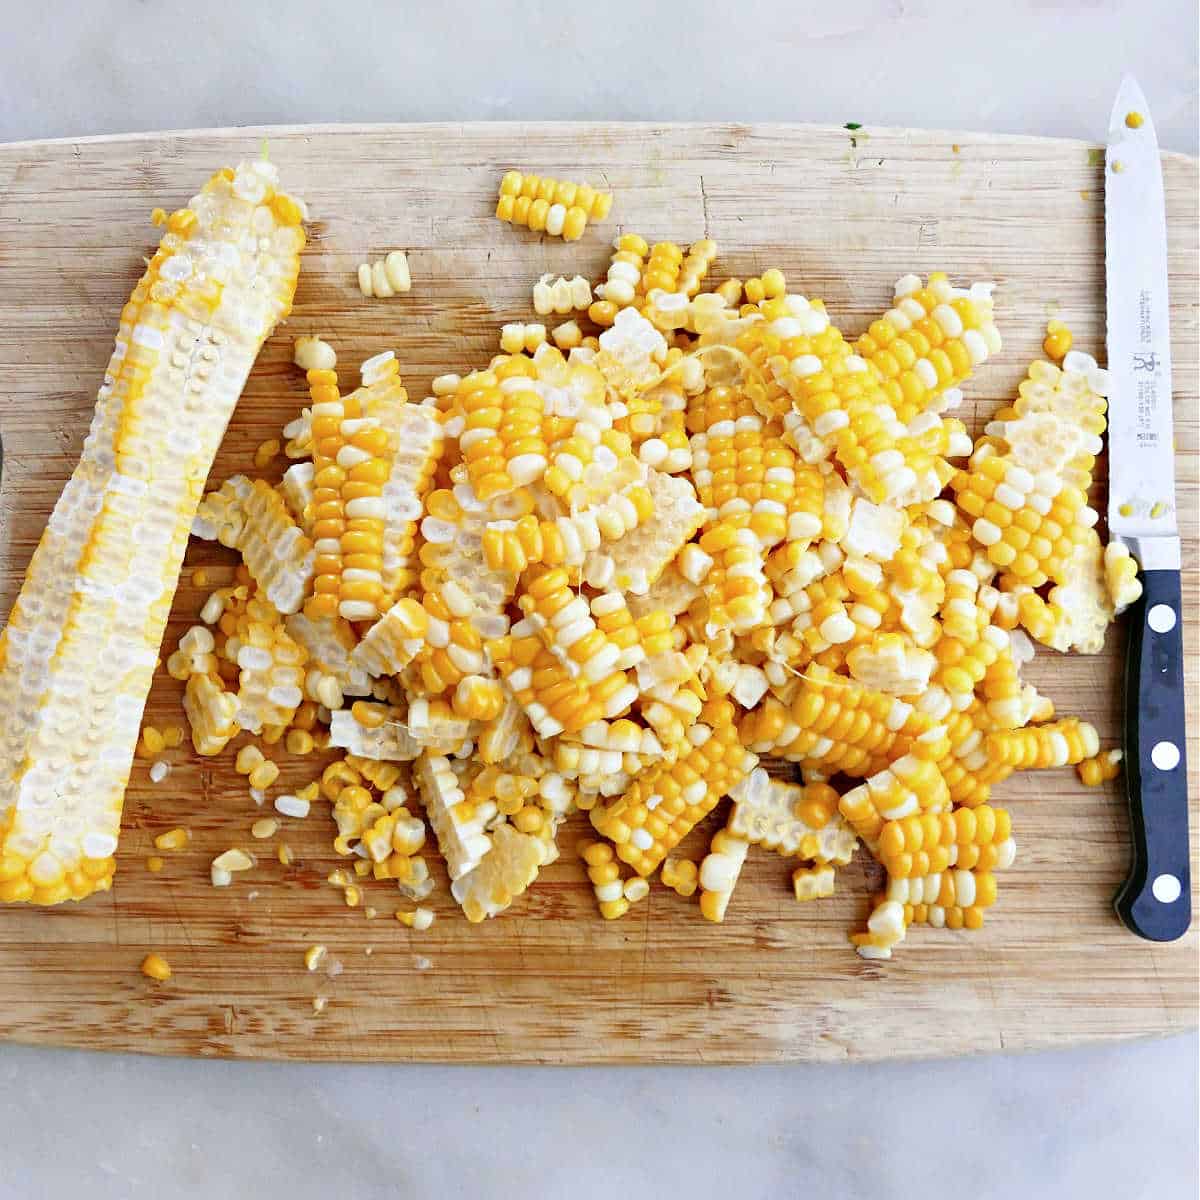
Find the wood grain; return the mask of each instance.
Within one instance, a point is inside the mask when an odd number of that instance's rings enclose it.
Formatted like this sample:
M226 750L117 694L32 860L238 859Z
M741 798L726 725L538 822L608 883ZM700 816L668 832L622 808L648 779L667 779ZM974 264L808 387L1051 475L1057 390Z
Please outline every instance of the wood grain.
M862 856L829 902L796 905L783 858L753 852L723 927L702 923L691 903L659 887L622 922L601 923L574 849L583 825L568 827L562 858L506 916L475 928L458 914L439 875L436 925L416 935L391 920L395 892L368 887L377 920L347 909L324 878L335 862L325 813L285 825L298 864L286 870L247 831L258 812L230 763L174 752L172 775L156 787L138 763L128 794L115 890L76 907L0 910L0 1035L21 1041L195 1055L358 1060L596 1062L857 1059L1037 1047L1180 1030L1197 1022L1197 932L1169 947L1138 942L1113 919L1110 899L1127 866L1127 816L1118 789L1083 790L1071 772L1025 774L1002 787L1021 849L984 931L976 935L916 929L891 963L864 963L847 947L846 932L864 919L870 887ZM297 411L305 391L289 357L292 336L313 331L334 340L348 375L367 354L393 346L418 397L434 374L486 361L502 321L528 316L530 284L544 271L601 276L614 223L653 238L716 238L721 276L782 266L794 287L821 298L849 332L884 307L899 274L945 268L958 280L995 279L1005 351L967 386L969 418L977 424L1012 394L1051 314L1070 322L1078 346L1103 356L1103 170L1085 143L880 130L858 132L794 126L545 125L342 127L202 132L0 146L0 422L6 453L0 508L0 619L6 614L37 538L81 445L120 309L155 238L148 212L181 205L215 166L257 153L264 132L288 188L306 197L315 218L293 317L264 350L225 440L213 478L249 468L254 447ZM1197 162L1164 156L1170 223L1180 507L1184 527L1187 613L1197 611ZM498 174L512 164L605 185L617 193L612 219L572 246L498 225L490 214ZM1105 653L1092 659L1041 654L1029 674L1068 711L1095 721L1109 745L1118 739L1122 630L1114 628ZM364 301L353 284L356 263L395 247L408 248L415 290L402 300ZM212 855L236 843L264 853L261 865L229 890L213 891L206 875ZM156 877L144 865L154 834L182 823L195 837ZM321 940L345 968L336 979L303 970L303 948ZM201 598L185 572L168 637L173 640L196 615ZM160 681L148 709L159 723L181 720L178 685ZM165 986L141 978L137 964L149 948L166 953L176 973ZM1186 629L1192 712L1198 714L1194 622ZM193 545L188 564L231 563L220 548ZM1198 746L1189 745L1195 835ZM285 781L305 783L313 764L289 765ZM314 995L330 997L323 1016L312 1014Z

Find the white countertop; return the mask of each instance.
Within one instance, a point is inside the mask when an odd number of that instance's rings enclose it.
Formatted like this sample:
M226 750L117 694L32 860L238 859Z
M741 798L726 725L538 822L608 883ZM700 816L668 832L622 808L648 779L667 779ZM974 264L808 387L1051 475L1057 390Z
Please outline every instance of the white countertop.
M1197 1036L1060 1053L867 1066L682 1069L353 1068L163 1060L0 1046L0 1197L186 1197L473 1197L746 1196L905 1197L964 1187L973 1198L1196 1197ZM538 0L482 6L228 2L184 6L113 0L19 6L0 0L5 33L0 49L0 141L151 129L262 123L489 118L784 120L927 126L1100 139L1120 73L1141 77L1164 148L1197 154L1197 15L1188 0L978 5L912 0L806 5L774 0L650 7L614 1L588 6Z

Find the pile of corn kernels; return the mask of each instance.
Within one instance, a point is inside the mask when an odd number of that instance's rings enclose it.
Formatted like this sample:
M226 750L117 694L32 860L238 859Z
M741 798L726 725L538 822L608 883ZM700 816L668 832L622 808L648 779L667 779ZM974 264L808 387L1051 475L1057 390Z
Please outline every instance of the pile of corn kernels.
M471 922L502 913L557 856L556 834L573 812L585 812L597 836L582 853L603 917L620 918L660 881L721 922L751 846L789 858L797 901L827 897L860 844L886 869L887 885L853 942L862 956L886 959L911 923L978 929L1016 850L1008 811L992 805L992 789L1015 770L1075 765L1088 784L1113 778L1120 756L1020 677L1036 646L1095 654L1114 615L1140 594L1133 562L1120 544L1102 545L1087 498L1104 427L1106 376L1055 322L1017 394L974 441L956 415L964 382L1000 348L990 285L953 286L944 275L900 278L891 308L848 341L820 302L790 291L780 270L709 285L717 246L647 242L628 232L617 238L604 281L542 277L531 287L535 316L569 317L549 331L538 320L503 327L500 352L484 368L433 380L432 396L411 400L390 351L362 363L360 387L342 392L333 348L314 336L296 340L296 362L306 370L311 402L283 432L291 465L278 485L237 475L204 498L193 532L238 551L242 561L231 585L214 590L171 658L198 753L213 756L246 731L236 763L260 803L280 775L273 753L338 752L306 789L272 799L282 817L302 820L315 802L329 804L343 867L329 878L358 907L364 878L393 881L411 903L430 895L427 828L447 866L453 895ZM497 217L570 240L607 215L612 198L585 186L510 172L501 183ZM676 854L683 837L723 802L729 813L701 863ZM411 280L392 255L369 289L386 296ZM230 850L213 864L213 883L229 885L248 855ZM433 914L421 907L396 912L405 925L426 927ZM793 764L791 783L767 775L766 759ZM281 447L268 442L255 460L264 469Z

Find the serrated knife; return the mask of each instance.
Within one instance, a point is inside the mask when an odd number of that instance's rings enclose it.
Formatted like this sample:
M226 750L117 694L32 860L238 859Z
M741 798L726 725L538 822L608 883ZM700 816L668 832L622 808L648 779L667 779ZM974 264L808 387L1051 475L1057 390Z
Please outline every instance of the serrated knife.
M1109 391L1109 525L1111 537L1125 543L1140 566L1144 596L1131 608L1125 692L1124 760L1133 847L1131 868L1113 903L1125 926L1143 938L1165 943L1183 936L1191 916L1181 591L1181 549L1176 512L1165 203L1158 143L1146 101L1135 79L1124 78L1110 117L1106 152L1105 225Z

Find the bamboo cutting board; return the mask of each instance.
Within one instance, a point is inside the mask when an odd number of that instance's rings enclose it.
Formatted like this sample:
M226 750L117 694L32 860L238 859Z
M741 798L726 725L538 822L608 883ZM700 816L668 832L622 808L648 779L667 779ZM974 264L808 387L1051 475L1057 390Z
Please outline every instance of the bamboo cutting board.
M659 886L621 922L601 922L575 850L587 829L580 817L563 831L561 858L507 914L476 928L460 916L439 873L436 925L419 935L394 922L395 892L378 883L365 888L377 919L347 909L324 877L337 863L324 804L265 844L248 836L257 811L228 754L214 761L176 750L168 779L154 786L138 761L129 789L114 891L53 910L0 908L0 1035L19 1041L194 1055L315 1059L576 1062L709 1062L878 1058L1048 1046L1185 1029L1197 1021L1197 932L1168 947L1139 942L1116 923L1109 901L1127 866L1127 817L1119 788L1082 789L1071 771L1019 775L997 791L1011 809L1020 853L980 934L915 929L889 964L859 960L845 938L864 918L880 876L861 854L830 901L796 905L785 859L753 850L723 927L701 922L694 905ZM898 275L945 268L956 281L994 279L1005 351L967 386L967 419L977 425L1013 392L1052 314L1069 322L1079 347L1103 356L1103 170L1097 150L1078 142L790 126L542 125L329 127L164 134L0 146L0 426L6 451L0 505L0 621L6 616L45 519L77 458L123 302L156 238L148 213L181 206L215 167L257 154L265 132L287 188L306 198L314 218L293 316L264 349L222 448L212 479L250 468L254 448L298 412L306 391L289 355L293 336L314 331L335 342L347 382L364 356L394 347L416 398L436 373L481 364L494 352L500 322L530 317L530 286L543 271L601 277L616 228L683 242L708 234L721 246L715 279L782 267L793 289L824 298L836 322L855 333L886 306ZM1197 162L1164 156L1170 227L1179 483L1188 615L1197 613ZM516 165L613 189L613 217L572 246L500 225L490 215L501 170ZM1118 741L1123 630L1115 628L1101 657L1041 655L1027 674L1068 712L1096 722L1107 745ZM365 301L355 288L355 265L397 247L408 248L415 288L403 299ZM167 637L172 647L204 598L188 579L202 562L230 572L232 557L218 547L193 544ZM223 891L208 884L210 858L235 844L260 854L260 866ZM144 865L156 834L182 824L194 839L155 876ZM182 721L179 685L165 678L155 685L148 711L157 724ZM166 954L176 974L165 986L143 979L137 965L149 949ZM342 973L305 972L303 949L325 942ZM1187 627L1192 713L1196 719L1195 622ZM302 786L316 764L292 763L280 783ZM284 839L298 856L290 869L273 858ZM1197 743L1189 745L1195 835ZM683 847L699 858L705 842L699 832Z

